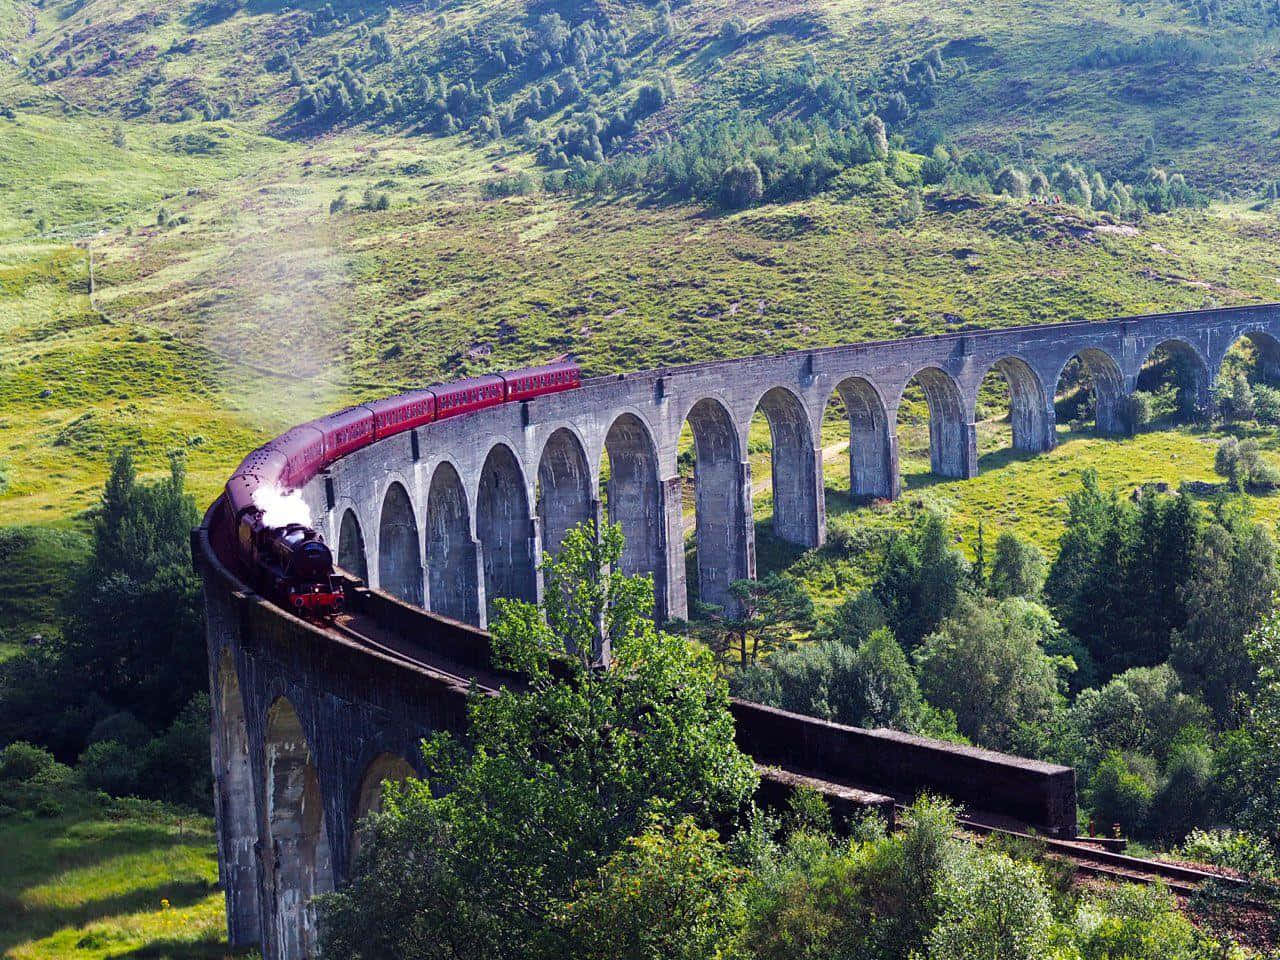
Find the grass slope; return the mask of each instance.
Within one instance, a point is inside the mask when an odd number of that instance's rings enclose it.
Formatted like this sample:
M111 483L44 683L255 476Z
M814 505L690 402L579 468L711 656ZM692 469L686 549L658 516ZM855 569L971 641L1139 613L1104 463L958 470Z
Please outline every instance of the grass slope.
M74 793L63 814L49 819L12 816L0 820L0 954L7 960L38 960L73 957L95 960L126 957L211 958L226 956L223 894L215 888L218 876L211 819L135 801L99 801Z

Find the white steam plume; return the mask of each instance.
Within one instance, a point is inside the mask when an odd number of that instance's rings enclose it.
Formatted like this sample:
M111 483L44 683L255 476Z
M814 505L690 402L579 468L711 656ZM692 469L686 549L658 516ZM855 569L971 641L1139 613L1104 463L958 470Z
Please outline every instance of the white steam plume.
M255 490L252 497L253 505L263 513L263 525L273 528L280 528L293 524L311 527L311 511L298 491L286 492L275 486L265 486Z

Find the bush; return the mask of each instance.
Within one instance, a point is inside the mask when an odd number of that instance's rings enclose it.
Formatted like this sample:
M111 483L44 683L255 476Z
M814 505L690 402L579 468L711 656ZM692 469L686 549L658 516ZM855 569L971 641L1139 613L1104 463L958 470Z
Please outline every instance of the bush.
M1101 828L1105 830L1117 823L1123 832L1132 835L1145 828L1155 794L1155 778L1154 761L1141 755L1127 757L1113 750L1106 755L1095 772L1091 782L1092 807Z
M1164 888L1117 883L1100 895L1083 902L1078 909L1075 919L1076 948L1081 960L1217 960L1233 955L1199 931L1179 911L1177 903Z
M59 765L51 752L22 740L9 745L0 752L0 781L9 781L26 782L35 780L55 770Z
M1122 422L1130 432L1136 432L1152 420L1154 399L1151 394L1145 391L1135 391L1120 403L1120 408Z
M1237 490L1248 488L1260 490L1270 490L1280 486L1280 470L1271 462L1263 457L1261 449L1257 441L1251 438L1241 441L1234 437L1227 437L1220 442L1215 452L1214 468L1216 473L1226 479L1230 487Z
M142 758L137 751L113 739L91 744L79 760L78 769L86 785L91 788L100 789L114 796L131 796L139 793Z
M565 910L567 955L586 960L698 960L719 955L731 941L738 916L737 905L740 874L728 864L724 848L713 831L703 831L687 818L672 826L656 822L640 835L630 839L600 869L598 877L580 887L578 896Z
M928 960L1039 960L1049 954L1049 937L1053 926L1049 893L1041 870L1033 864L1016 861L1002 854L969 858L943 885L940 897L945 905L940 920L929 936Z
M1280 866L1275 853L1265 839L1253 833L1228 829L1205 830L1193 829L1188 834L1179 849L1179 854L1189 860L1206 863L1237 870L1247 875L1276 878L1280 878Z
M856 842L840 853L824 839L802 831L794 834L782 854L765 856L755 879L746 890L745 954L758 960L792 960L796 958L905 960L935 925L941 905L935 891L954 871L965 853L955 837L955 810L944 802L921 797L903 814L903 829L888 838L876 830L864 831L870 838Z
M740 17L732 17L724 22L721 27L719 33L719 37L722 42L729 45L736 45L746 30L746 22Z

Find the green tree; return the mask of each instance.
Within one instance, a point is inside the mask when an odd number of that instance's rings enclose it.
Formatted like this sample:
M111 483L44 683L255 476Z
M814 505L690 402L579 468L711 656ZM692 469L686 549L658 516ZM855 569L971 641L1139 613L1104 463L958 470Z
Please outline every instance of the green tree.
M1215 405L1221 418L1230 421L1245 421L1253 419L1255 412L1255 400L1251 386L1244 371L1237 369L1227 380L1218 386L1215 397Z
M951 547L946 521L937 512L927 511L917 518L909 534L894 536L872 587L872 595L882 606L893 634L910 650L952 612L960 597L967 575L966 563L959 552Z
M1181 731L1190 727L1206 727L1210 716L1201 700L1184 690L1178 674L1167 664L1148 668L1132 668L1118 675L1099 688L1082 691L1068 712L1068 726L1078 743L1076 762L1087 768L1097 764L1108 750L1144 753L1163 760Z
M1068 522L1044 590L1051 606L1069 632L1083 641L1105 677L1135 666L1150 666L1168 660L1173 634L1185 626L1187 613L1182 597L1195 565L1203 516L1187 495L1168 496L1145 491L1134 502L1120 500L1113 491L1103 494L1092 471L1085 472L1081 489L1068 495Z
M933 706L954 712L960 732L986 747L1011 749L1021 726L1046 724L1061 706L1059 672L1068 664L1043 652L1042 638L1024 613L1022 601L1016 600L993 604L966 599L916 651L922 691Z
M1121 754L1117 749L1108 752L1096 769L1090 783L1089 795L1091 806L1103 830L1108 830L1114 824L1127 834L1145 833L1149 814L1156 790L1157 770L1153 759L1140 754Z
M1280 588L1274 541L1264 528L1239 518L1226 524L1217 522L1209 524L1201 535L1194 570L1182 590L1182 600L1188 613L1184 627L1173 634L1171 661L1188 688L1198 692L1223 726L1232 723L1247 705L1242 699L1252 692L1256 679L1246 642L1247 635L1271 608L1273 594Z
M371 823L370 838L350 884L322 904L323 942L327 955L357 957L558 957L570 954L565 925L557 919L576 892L655 812L707 826L737 811L756 786L752 762L736 749L726 687L710 655L680 638L657 632L648 618L653 602L651 580L618 574L623 539L617 527L606 527L598 541L590 524L569 532L558 554L545 564L546 598L543 607L503 600L494 630L495 662L526 676L528 685L470 699L468 747L439 736L425 750L428 779L410 783Z
M997 539L991 572L990 587L992 595L1000 599L1016 596L1035 599L1039 596L1044 583L1047 569L1043 555L1035 545L1021 540L1006 530Z
M740 918L741 872L729 865L727 852L714 831L701 829L687 817L673 825L654 821L642 834L628 839L589 882L580 883L576 897L564 910L568 956L589 960L703 960L729 953Z
M910 732L916 730L923 706L918 684L903 651L886 628L878 629L855 647L836 641L816 641L778 654L730 675L734 692L743 698L799 713L857 726L886 726Z
M813 626L813 604L808 594L795 578L785 574L773 573L760 580L738 580L730 583L730 592L737 605L737 613L720 621L724 632L726 649L737 648L740 666L755 663L760 656L811 630Z
M1239 805L1239 820L1270 842L1274 851L1280 856L1280 614L1274 607L1248 639L1248 648L1257 676L1256 687L1248 702L1237 754L1238 760L1229 776L1228 790Z
M730 165L725 169L722 180L721 197L723 204L727 207L737 209L749 206L760 201L764 194L764 185L762 173L756 163L749 159Z
M928 936L928 960L1038 960L1049 955L1053 918L1048 890L1041 869L1034 864L1016 861L1002 854L968 858L942 883L941 898L945 905L937 924Z

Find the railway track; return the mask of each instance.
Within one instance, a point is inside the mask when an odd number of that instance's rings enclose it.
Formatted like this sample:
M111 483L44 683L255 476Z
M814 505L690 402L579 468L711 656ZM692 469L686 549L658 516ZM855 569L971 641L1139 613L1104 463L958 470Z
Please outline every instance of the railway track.
M998 837L1018 840L1039 846L1049 856L1072 863L1078 875L1112 881L1153 885L1159 883L1178 896L1189 897L1213 882L1245 895L1249 885L1245 880L1188 866L1132 856L1102 849L1084 840L1062 840L1036 835L961 817L958 821L961 832L979 843ZM480 690L496 690L503 678L477 675L475 670L445 660L425 647L382 630L373 618L344 612L326 624L331 631L376 653L429 671L445 679L464 685L476 684ZM897 804L898 812L905 811L904 805Z
M998 836L1020 839L1042 846L1046 855L1071 862L1079 875L1124 882L1152 885L1160 882L1172 892L1181 896L1191 896L1212 881L1243 893L1248 887L1247 882L1240 878L1167 862L1130 856L1098 848L1083 840L1072 841L1041 837L1013 830L995 827L972 820L961 819L959 823L963 831L978 838L978 842Z
M1113 852L1091 845L1085 840L1070 841L1044 837L962 818L958 822L962 832L971 836L980 843L995 837L1017 839L1043 847L1046 855L1071 862L1079 875L1115 881L1151 885L1160 883L1178 896L1190 896L1212 881L1244 893L1249 885L1241 878L1218 874L1192 867ZM481 688L495 688L466 668L443 661L409 641L379 636L382 632L371 619L346 613L340 615L327 625L332 631L377 653L431 671L449 680L468 685L474 682Z

